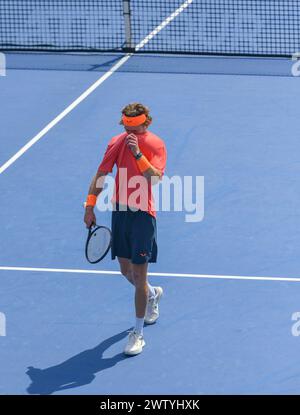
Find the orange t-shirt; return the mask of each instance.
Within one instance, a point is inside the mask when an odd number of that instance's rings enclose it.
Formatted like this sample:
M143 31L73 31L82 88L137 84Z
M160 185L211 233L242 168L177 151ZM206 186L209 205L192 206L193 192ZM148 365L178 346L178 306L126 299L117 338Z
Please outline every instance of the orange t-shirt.
M117 165L117 173L115 182L114 195L112 201L124 205L146 211L153 216L156 217L155 205L153 197L151 183L144 178L138 167L137 162L131 151L126 144L126 138L129 133L125 132L112 138L108 145L103 159L97 171L107 172L111 172L115 164ZM152 165L163 174L166 166L166 148L162 139L147 130L144 134L137 134L139 149Z

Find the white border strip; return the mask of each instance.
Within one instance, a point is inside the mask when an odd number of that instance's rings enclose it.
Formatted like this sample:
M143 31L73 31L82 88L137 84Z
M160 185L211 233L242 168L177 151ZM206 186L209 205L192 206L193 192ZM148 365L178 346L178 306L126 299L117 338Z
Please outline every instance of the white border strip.
M97 88L107 79L123 65L134 53L128 53L106 73L99 79L78 98L71 104L42 130L25 145L13 156L5 163L0 167L0 175L18 159L38 141L44 136L58 123L75 108ZM194 0L187 0L148 35L136 47L136 51L140 50L146 44L168 24L173 20L191 4Z
M244 280L267 281L294 282L300 282L300 278L269 277L247 276L204 275L200 274L171 273L163 273L149 272L148 274L149 276L172 277L186 278L207 279L237 280ZM122 275L119 271L78 269L67 269L45 268L19 267L10 267L0 266L0 271L20 271L39 272L62 273L85 274L115 275Z

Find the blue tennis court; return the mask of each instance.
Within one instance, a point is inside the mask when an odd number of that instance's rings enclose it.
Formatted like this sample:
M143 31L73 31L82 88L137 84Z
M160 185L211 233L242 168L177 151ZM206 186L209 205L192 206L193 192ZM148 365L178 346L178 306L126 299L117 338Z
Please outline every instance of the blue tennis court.
M295 313L300 311L300 287L299 258L300 235L299 190L299 77L292 75L293 61L288 57L168 55L164 54L130 55L119 52L93 53L34 52L11 50L6 52L6 76L0 76L1 105L0 176L1 195L0 313L0 394L299 394L300 384L297 362L300 340ZM157 211L159 262L150 265L149 281L164 288L159 321L154 325L145 327L145 347L142 354L131 358L123 355L123 347L134 320L134 289L120 274L118 264L108 256L97 265L91 265L85 260L84 249L87 232L83 219L83 205L89 185L111 137L123 131L119 121L121 108L129 102L142 102L151 108L153 123L150 129L164 139L168 152L166 175L170 177L204 177L203 217L198 221L186 222L186 211ZM110 227L111 212L97 212L97 220Z

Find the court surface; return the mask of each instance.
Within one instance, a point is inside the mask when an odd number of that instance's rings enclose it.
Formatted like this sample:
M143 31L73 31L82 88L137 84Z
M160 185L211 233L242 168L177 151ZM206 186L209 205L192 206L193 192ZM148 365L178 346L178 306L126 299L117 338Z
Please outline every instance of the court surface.
M290 76L291 62L280 60L268 61L206 58L192 63L189 70L177 68L156 57L154 71L128 69L132 58L94 90L20 157L1 172L0 183L1 194L0 309L2 316L2 335L0 339L0 394L298 394L300 390L300 372L297 364L300 344L300 337L293 335L293 313L300 311L299 248L300 244L299 105L299 78ZM156 325L145 327L146 347L141 355L129 359L122 354L128 331L134 322L133 289L119 273L117 263L108 258L93 267L84 258L85 229L82 204L85 199L90 181L100 162L109 139L122 131L118 123L121 107L132 101L141 101L150 107L154 121L151 129L165 140L168 151L167 176L205 176L205 213L202 221L190 224L185 221L185 212L158 212L159 259L157 264L150 266L152 284L163 286L165 294L160 306L161 316ZM8 57L7 77L0 77L1 103L0 162L2 166L120 60L122 56L108 57L106 63L75 71L77 63L59 69L60 59L52 69L53 59L45 55L45 67L31 68L19 54ZM98 223L110 225L110 213L97 213Z

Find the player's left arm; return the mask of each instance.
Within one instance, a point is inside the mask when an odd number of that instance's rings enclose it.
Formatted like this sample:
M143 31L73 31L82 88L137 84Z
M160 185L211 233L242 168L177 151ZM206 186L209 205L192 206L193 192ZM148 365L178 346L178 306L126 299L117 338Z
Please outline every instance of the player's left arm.
M139 161L137 161L137 163L143 175L148 181L152 180L153 184L156 184L162 178L163 174L160 170L156 169L146 158L147 157L143 156L145 158L142 161L143 164L139 163ZM143 172L143 168L146 168L145 172L144 170ZM148 164L149 162L149 166Z
M127 143L131 150L135 158L140 171L147 180L152 182L152 184L155 184L161 180L163 175L166 163L166 151L164 145L156 149L151 160L148 160L140 151L137 140L135 136L131 134L127 138Z

